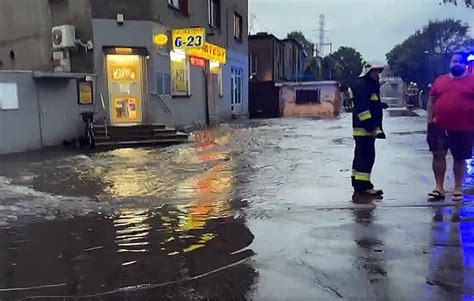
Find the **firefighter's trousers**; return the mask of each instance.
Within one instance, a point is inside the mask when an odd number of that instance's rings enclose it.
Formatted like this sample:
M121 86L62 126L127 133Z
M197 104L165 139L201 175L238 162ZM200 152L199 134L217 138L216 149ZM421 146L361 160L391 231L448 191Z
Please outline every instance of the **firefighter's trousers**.
M375 152L375 138L371 137L355 137L355 144L356 144L353 164L352 181L352 186L356 192L361 192L375 188L371 181L371 175L375 160L376 153Z

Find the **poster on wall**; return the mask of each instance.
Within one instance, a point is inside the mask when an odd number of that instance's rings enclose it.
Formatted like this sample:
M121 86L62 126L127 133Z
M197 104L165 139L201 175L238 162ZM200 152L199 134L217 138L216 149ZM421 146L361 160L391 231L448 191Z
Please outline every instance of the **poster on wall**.
M0 83L0 110L14 110L19 109L18 89L16 83Z
M137 66L131 66L133 65L127 66L123 65L117 66L111 66L111 79L114 81L137 81L138 77Z
M171 82L172 84L171 89L172 95L186 96L189 95L189 88L188 69L188 65L187 61L184 57L183 59L176 60L172 60L170 64L171 70Z
M135 121L139 120L139 103L137 97L129 96L113 96L113 121Z
M78 103L81 105L92 105L93 103L93 82L84 80L78 80Z

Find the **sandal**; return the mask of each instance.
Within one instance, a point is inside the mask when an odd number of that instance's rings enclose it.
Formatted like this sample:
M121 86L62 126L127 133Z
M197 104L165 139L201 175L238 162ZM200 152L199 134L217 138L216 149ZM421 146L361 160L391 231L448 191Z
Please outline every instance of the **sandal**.
M461 193L462 194L458 193L454 193L453 196L452 200L456 202L464 201L463 200L463 194Z
M433 190L432 192L427 195L429 196L431 201L441 201L445 199L446 198L445 194L437 190Z

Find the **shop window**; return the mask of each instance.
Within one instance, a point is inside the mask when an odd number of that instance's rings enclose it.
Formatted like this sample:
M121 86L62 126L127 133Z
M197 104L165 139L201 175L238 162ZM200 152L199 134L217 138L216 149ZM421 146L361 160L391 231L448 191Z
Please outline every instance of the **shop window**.
M92 105L93 103L93 81L79 80L77 81L78 99L78 104L83 105Z
M240 40L244 39L243 38L242 36L243 34L243 20L242 16L236 13L234 15L234 38Z
M220 0L208 0L208 4L209 10L208 15L209 13L209 23L210 27L219 29L221 26L221 17Z
M14 110L19 109L18 88L16 83L0 83L0 110Z
M190 69L189 60L183 52L172 51L170 54L170 59L171 81L171 96L190 96Z

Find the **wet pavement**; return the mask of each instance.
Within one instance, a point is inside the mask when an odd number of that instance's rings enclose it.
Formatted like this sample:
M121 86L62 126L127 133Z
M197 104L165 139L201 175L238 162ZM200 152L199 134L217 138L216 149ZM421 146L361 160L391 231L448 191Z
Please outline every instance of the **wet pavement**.
M374 177L375 183L385 191L385 199L365 204L352 203L350 181L353 146L349 114L333 120L293 119L243 121L194 134L195 143L162 149L150 148L124 149L93 153L59 150L0 157L0 299L49 300L338 300L470 300L474 298L474 205L474 166L469 161L465 203L456 204L449 200L439 203L428 203L425 194L433 188L429 154L426 143L424 118L394 113L386 118L387 141L378 142L378 155ZM453 176L449 174L448 183L452 186Z

